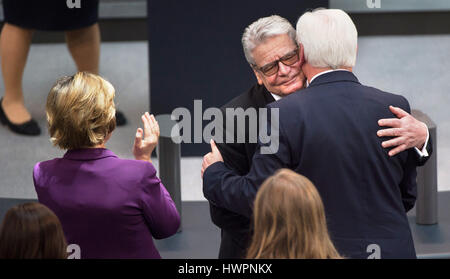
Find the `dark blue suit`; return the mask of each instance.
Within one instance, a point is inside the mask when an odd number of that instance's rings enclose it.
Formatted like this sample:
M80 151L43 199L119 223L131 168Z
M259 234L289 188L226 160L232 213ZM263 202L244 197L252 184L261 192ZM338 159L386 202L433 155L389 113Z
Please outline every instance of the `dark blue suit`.
M337 71L318 76L308 88L288 96L277 102L270 104L267 108L279 108L279 150L274 154L261 155L259 144L254 157L250 172L244 176L239 176L219 161L206 169L203 179L204 196L215 206L222 207L250 218L252 214L253 201L259 187L265 179L280 168L289 168L309 178L316 186L324 202L330 235L338 250L343 256L353 258L366 258L371 254L366 251L369 245L376 244L381 248L381 258L415 258L415 250L406 214L414 205L416 197L416 155L413 148L390 158L381 144L384 139L377 137L378 119L394 117L387 106L393 105L410 112L408 101L401 96L383 92L377 89L361 85L351 72Z

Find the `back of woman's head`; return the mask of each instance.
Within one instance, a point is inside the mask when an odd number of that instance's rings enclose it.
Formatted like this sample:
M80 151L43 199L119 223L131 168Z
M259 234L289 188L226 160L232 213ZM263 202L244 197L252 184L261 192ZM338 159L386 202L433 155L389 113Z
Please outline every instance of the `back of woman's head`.
M32 202L15 206L8 210L3 221L0 233L0 258L7 259L62 259L67 258L67 245L60 222L56 215L49 209L45 206L39 203Z
M95 146L104 143L106 136L115 129L116 122L115 117L115 106L114 101L115 91L113 86L108 81L97 75L85 72L79 72L73 76L63 77L56 82L50 91L47 98L46 109L47 119L52 143L62 149L72 149Z
M323 204L319 194L310 180L288 169L281 169L263 183L257 194L254 205L254 231L252 241L246 257L251 258L336 258L340 257L330 239L327 228Z

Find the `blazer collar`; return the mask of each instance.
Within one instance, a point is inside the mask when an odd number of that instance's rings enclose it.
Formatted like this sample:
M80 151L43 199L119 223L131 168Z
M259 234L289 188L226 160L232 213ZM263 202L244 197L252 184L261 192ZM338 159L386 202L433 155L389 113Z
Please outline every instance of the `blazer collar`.
M109 157L117 157L113 152L107 149L103 148L84 148L80 149L75 149L69 150L64 154L63 158L71 160L83 160L81 161L90 160L95 160L104 158Z
M355 75L352 72L348 71L334 71L319 76L313 80L309 87L317 86L323 84L329 83L346 81L358 83L359 85L359 82Z
M275 99L272 95L266 88L264 85L260 85L258 84L259 89L257 90L261 90L261 94L263 95L264 99L267 104L271 103L275 101Z

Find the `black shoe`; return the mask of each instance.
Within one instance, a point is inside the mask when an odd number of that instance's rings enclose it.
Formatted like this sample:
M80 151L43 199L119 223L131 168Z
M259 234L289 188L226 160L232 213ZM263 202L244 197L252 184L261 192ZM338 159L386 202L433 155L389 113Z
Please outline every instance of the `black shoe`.
M116 126L124 126L127 122L127 120L124 115L121 111L116 110L116 116L115 114L116 120Z
M3 98L1 98L0 101L0 121L3 125L7 125L10 129L12 131L18 134L24 135L35 136L40 135L41 131L41 130L36 121L32 119L22 124L14 124L10 122L5 113L3 110L2 105Z

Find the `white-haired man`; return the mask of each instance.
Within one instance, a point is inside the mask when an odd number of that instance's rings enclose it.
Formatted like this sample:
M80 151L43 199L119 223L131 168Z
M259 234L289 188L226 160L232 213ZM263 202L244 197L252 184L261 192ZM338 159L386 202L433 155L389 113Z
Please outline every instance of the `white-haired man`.
M247 59L254 70L259 84L275 95L289 95L279 101L269 104L268 108L279 108L280 119L279 128L279 150L274 154L262 156L259 143L251 154L245 153L249 148L221 144L218 149L212 142L212 151L205 156L202 167L204 194L213 206L212 210L227 210L238 216L251 217L253 199L263 180L279 168L288 167L310 178L316 185L324 201L331 234L340 252L345 256L361 258L367 257L367 248L374 244L380 248L382 257L415 257L415 252L405 212L413 206L415 199L415 166L423 161L414 149L394 154L410 147L423 147L427 131L423 132L424 127L404 111L409 111L409 105L405 98L361 85L351 71L356 61L357 31L351 19L342 10L318 10L304 14L298 21L297 28L300 55L296 61L288 56L298 45L284 33L259 36L259 42L248 45L244 39L258 22L249 26L243 36L243 44ZM401 122L412 129L393 141L388 141L388 145L401 143L397 148L388 152L381 145L381 140L377 135L379 119L393 117L388 105L395 112L404 113ZM273 85L294 88L301 82L290 72L300 65L307 79L309 87L293 95L289 90L272 92ZM383 136L400 131L404 132L408 129L395 127L379 134ZM248 174L237 165L246 163L244 158L248 160ZM264 28L258 26L254 31L256 35ZM224 219L232 229L232 219ZM231 106L240 105L235 99ZM414 129L413 138L407 135ZM282 82L276 83L279 78Z

